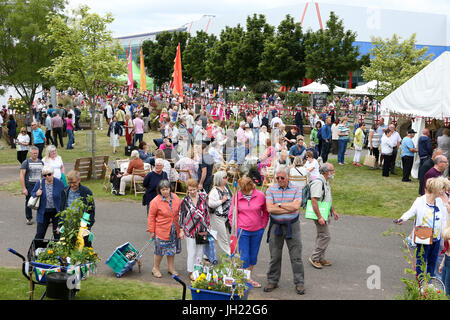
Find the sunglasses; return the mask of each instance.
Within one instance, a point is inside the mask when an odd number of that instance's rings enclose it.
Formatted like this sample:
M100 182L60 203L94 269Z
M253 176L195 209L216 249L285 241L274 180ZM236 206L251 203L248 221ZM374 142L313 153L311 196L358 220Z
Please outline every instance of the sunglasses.
M50 176L48 177L52 176L52 173L47 173L49 174L44 174L41 176L45 177Z
M283 177L276 177L276 180L284 180L287 178Z

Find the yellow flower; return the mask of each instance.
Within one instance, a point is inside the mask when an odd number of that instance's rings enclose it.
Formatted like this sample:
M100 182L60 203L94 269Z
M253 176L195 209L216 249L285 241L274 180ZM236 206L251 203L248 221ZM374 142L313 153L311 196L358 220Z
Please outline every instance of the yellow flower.
M53 254L54 253L53 250L48 250L48 254Z

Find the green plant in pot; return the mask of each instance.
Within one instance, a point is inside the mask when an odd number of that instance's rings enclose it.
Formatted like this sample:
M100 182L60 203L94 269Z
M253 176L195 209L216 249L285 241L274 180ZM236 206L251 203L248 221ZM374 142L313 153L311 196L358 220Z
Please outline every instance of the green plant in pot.
M202 290L206 290L214 292L219 292L229 294L232 296L236 295L240 298L244 297L245 293L250 287L248 283L249 275L250 277L249 271L242 268L243 263L238 253L237 253L232 256L224 255L221 258L221 263L216 265L212 265L207 262L203 262L199 264L194 265L194 269L193 276L195 280L191 282L191 290L198 293Z
M90 247L86 247L80 244L80 227L82 218L86 217L86 212L90 210L90 205L86 206L80 199L76 199L70 208L68 208L57 215L62 221L60 225L61 238L57 241L51 240L44 251L40 252L35 260L36 262L54 265L60 265L59 257L65 264L76 264L97 263L99 259L97 253ZM88 204L94 203L91 196L87 200Z

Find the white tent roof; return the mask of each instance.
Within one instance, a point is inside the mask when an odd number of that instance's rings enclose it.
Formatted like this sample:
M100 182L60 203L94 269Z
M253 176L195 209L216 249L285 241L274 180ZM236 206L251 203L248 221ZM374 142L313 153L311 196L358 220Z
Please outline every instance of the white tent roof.
M441 119L446 117L450 117L450 52L443 53L428 65L381 101L381 109L384 110L403 114Z
M321 93L330 92L330 91L327 85L316 82L313 82L305 86L298 88L298 91L303 92L312 92ZM334 92L337 93L345 92L347 90L346 89L339 87L335 87Z
M375 90L377 86L377 82L376 80L372 80L372 81L356 87L352 89L348 89L347 92L350 94L366 95L370 94L369 89L371 89Z

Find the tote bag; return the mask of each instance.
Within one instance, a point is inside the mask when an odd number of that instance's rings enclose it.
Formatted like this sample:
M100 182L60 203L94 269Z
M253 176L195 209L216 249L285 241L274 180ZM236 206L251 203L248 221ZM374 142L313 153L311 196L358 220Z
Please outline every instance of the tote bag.
M368 151L368 153L365 158L364 161L363 165L370 167L375 167L376 160L375 156L370 153L370 151Z
M320 213L324 220L328 220L329 215L331 208L331 202L327 202L317 201ZM318 220L318 218L316 214L313 209L312 205L311 200L308 200L305 212L305 218L314 220Z
M38 210L40 205L40 196L36 196L36 197L31 196L28 201L27 203L27 207L33 210ZM43 189L42 188L42 181L41 181L39 190Z

